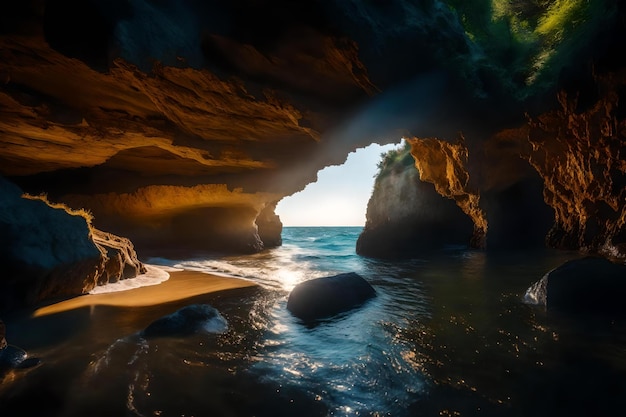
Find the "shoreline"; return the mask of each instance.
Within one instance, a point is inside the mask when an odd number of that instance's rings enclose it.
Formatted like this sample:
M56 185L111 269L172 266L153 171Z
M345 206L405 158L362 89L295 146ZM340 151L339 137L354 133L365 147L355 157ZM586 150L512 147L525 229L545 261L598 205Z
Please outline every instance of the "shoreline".
M158 284L139 287L122 291L94 294L86 294L41 307L35 309L31 316L36 318L64 312L84 307L101 306L124 307L141 307L152 306L181 300L201 295L234 289L259 286L258 284L241 278L225 276L192 270L183 270L181 271L165 271L170 275L169 279Z

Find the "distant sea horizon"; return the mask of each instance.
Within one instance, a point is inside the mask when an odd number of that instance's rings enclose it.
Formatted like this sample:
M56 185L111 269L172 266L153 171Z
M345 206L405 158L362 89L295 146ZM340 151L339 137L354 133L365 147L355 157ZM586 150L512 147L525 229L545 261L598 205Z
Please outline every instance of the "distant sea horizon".
M298 228L313 227L359 227L363 229L364 225L283 225L283 228L294 227Z

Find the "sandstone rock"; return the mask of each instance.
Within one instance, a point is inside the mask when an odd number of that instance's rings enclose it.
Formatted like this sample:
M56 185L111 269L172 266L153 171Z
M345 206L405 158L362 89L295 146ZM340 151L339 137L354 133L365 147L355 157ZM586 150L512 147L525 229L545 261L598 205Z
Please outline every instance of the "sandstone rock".
M340 162L356 145L346 142L336 155L322 149L311 164L294 163L294 151L312 154L320 149L320 128L336 122L336 112L310 111L309 96L333 106L338 102L354 102L377 92L359 59L355 43L311 31L306 37L286 36L284 40L292 46L267 53L260 46L208 32L196 41L205 51L218 54L206 62L230 62L244 72L252 71L253 83L223 74L219 68L180 67L180 61L155 63L142 48L133 51L132 57L150 62L148 70L126 59L116 59L108 72L98 72L86 63L64 55L41 37L1 37L0 107L9 110L0 113L0 174L18 181L23 189L32 193L46 192L53 200L88 209L95 215L94 227L131 238L138 248L209 250L256 252L280 243L270 213L260 215L263 208L304 187L322 165ZM22 100L22 93L13 91L14 86L34 100ZM133 32L138 28L132 25L124 29ZM310 42L315 41L314 51L309 51ZM226 12L227 7L220 7L216 13ZM194 38L204 30L188 34ZM304 91L308 97L296 99ZM158 13L153 18L169 15Z
M172 249L180 250L240 252L247 253L261 251L264 247L264 242L258 233L264 233L270 244L277 236L269 236L263 228L267 225L261 220L273 215L273 206L266 207L266 201L278 198L278 195L269 193L249 193L239 189L230 190L224 184L209 184L190 187L154 185L140 188L128 193L111 193L91 195L65 195L63 200L73 207L89 207L94 215L94 224L100 229L128 237L136 247L148 250ZM254 223L258 218L261 229ZM260 214L265 208L265 214Z
M260 212L255 221L257 225L259 236L265 248L276 247L282 245L282 223L279 217L274 213L277 203L269 204Z
M356 273L351 272L328 277L313 279L298 284L290 293L287 304L287 309L295 316L305 321L310 321L335 315L339 313L353 309L376 295L374 288L364 279Z
M226 331L228 327L227 321L216 309L209 305L205 304L194 304L182 308L171 314L161 318L153 322L142 331L142 336L146 338L163 337L185 337L199 332L216 333L222 333Z
M603 93L582 108L579 92L568 93L562 90L558 95L559 108L542 114L530 119L524 133L529 145L522 154L543 180L545 202L555 211L554 224L547 237L548 244L555 248L600 250L605 246L626 243L626 163L624 159L626 132L626 120L620 107L626 82L626 76L617 74L596 77L593 88Z
M485 211L480 206L480 193L477 182L473 182L469 172L468 164L469 152L462 134L455 144L436 139L421 139L415 138L407 140L411 147L411 154L414 158L416 167L419 172L421 181L432 183L439 194L454 201L459 207L472 221L474 225L474 232L470 243L473 247L484 248L488 227Z
M543 306L550 309L572 313L593 313L617 315L623 316L626 312L626 265L614 263L606 259L598 257L588 257L569 261L547 273L543 278L529 288L524 296L526 302Z
M366 215L366 224L357 241L356 250L359 255L378 258L392 259L416 257L426 252L441 249L447 245L458 245L469 246L473 232L473 222L452 200L438 194L432 184L421 181L419 172L414 165L414 161L407 148L403 151L403 155L398 155L383 168L376 180L373 193L368 203Z
M141 274L146 273L146 267L137 259L137 254L132 243L129 239L95 229L92 229L92 236L95 244L101 248L106 257L104 269L98 278L98 285L116 282L123 279L133 278Z
M3 9L0 42L0 170L30 193L46 192L53 200L88 209L96 215L94 227L131 238L137 248L254 251L279 244L278 225L269 208L282 198L302 190L322 167L341 163L350 152L374 142L392 143L403 137L416 137L413 153L423 181L431 182L438 193L454 202L473 223L473 246L484 247L488 227L499 226L494 242L515 240L516 225L527 222L525 206L513 216L486 213L485 190L497 174L483 167L501 161L509 173L531 165L545 186L545 200L555 212L549 244L558 247L589 248L626 242L624 120L624 5L588 7L584 1L560 9L542 1L529 8L505 5L493 13L488 7L470 13L470 2L454 2L456 7L444 7L442 2L378 1L369 2L289 1L170 2L158 1L92 2L27 0ZM512 159L483 159L484 145L494 132L521 127ZM505 24L512 19L534 26L523 29L537 38L520 42L519 25ZM518 203L500 190L489 190L494 197L491 209L503 201ZM421 221L409 227L434 236ZM557 9L570 10L558 19L546 18ZM403 223L395 223L387 235L399 235ZM502 32L502 42L493 43L491 33ZM421 243L405 236L398 245ZM519 188L513 182L506 185L513 195ZM554 100L554 91L567 90L559 95L560 106ZM453 143L460 131L466 143ZM375 234L377 222L367 229ZM528 239L535 242L540 229Z

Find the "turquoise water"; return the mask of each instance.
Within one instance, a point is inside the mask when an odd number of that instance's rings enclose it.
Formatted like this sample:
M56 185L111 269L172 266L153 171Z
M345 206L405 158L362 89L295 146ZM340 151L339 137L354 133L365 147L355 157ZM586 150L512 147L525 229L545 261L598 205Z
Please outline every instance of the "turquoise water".
M237 276L260 283L260 287L209 295L188 301L211 303L228 320L228 331L218 334L201 334L184 338L145 340L136 333L152 320L183 306L177 303L140 309L95 308L90 311L68 313L56 328L44 321L26 323L30 336L13 330L11 340L43 359L41 366L6 377L0 388L0 415L93 416L568 416L621 415L626 408L626 323L601 318L563 316L522 303L525 289L552 268L580 254L552 251L491 253L456 247L428 257L401 262L386 262L360 257L353 250L361 228L287 228L283 231L283 246L254 255L184 259L151 259L146 261ZM302 324L284 309L290 289L303 280L349 271L358 272L374 286L378 296L359 308L313 326ZM33 396L48 404L43 414Z

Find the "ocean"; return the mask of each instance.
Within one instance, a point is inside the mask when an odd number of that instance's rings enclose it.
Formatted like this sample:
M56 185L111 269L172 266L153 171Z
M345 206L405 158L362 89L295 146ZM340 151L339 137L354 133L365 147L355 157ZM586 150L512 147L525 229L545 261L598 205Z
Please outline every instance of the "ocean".
M256 282L260 286L211 294L188 301L208 303L217 308L228 323L227 331L202 333L191 336L145 340L138 331L152 318L167 314L182 306L174 303L146 308L93 307L90 311L67 313L60 326L48 318L30 326L32 335L16 334L12 340L43 360L39 367L5 375L0 390L0 416L275 416L570 416L621 415L626 408L626 323L599 317L563 315L523 303L524 291L551 269L581 254L561 251L493 252L454 247L418 259L388 262L358 256L354 249L361 227L285 227L282 246L253 255L235 256L214 255L191 259L150 258L148 263L239 277ZM285 309L290 290L301 281L345 272L357 272L375 288L377 296L358 308L312 325L300 322Z

